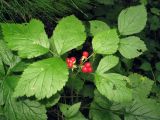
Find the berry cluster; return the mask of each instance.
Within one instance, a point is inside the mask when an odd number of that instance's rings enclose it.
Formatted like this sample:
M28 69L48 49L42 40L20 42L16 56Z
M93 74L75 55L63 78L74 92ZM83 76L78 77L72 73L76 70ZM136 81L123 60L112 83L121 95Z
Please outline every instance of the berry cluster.
M82 57L80 61L80 67L83 73L89 73L93 72L93 70L90 62L88 62L84 63L87 59L88 59L89 53L86 51L85 50L82 54ZM72 71L75 67L76 68L75 62L76 64L76 58L74 57L70 57L72 58L67 58L66 61L68 68L72 69ZM84 64L83 66L83 62Z
M72 58L67 58L66 61L68 68L73 68L76 61L76 58L74 57L70 57Z
M93 72L92 66L91 66L90 62L86 62L82 68L82 72L85 73L89 73Z

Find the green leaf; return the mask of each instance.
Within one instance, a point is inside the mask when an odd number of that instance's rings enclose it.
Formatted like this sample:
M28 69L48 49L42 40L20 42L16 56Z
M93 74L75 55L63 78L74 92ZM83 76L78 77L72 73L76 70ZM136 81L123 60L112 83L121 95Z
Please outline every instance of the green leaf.
M81 105L80 101L79 103L73 104L72 106L65 104L60 104L60 109L63 114L66 118L70 118L77 114L79 111Z
M139 100L134 100L132 104L132 105L127 108L126 109L125 120L159 120L160 118L160 104L155 102L154 100L148 99L141 99Z
M98 2L102 4L109 5L113 5L114 4L114 0L95 0Z
M139 40L141 39L135 36L129 36L131 37L124 38L120 40L119 52L126 58L130 59L133 58L140 56L143 52L147 50L146 46L142 40Z
M28 67L29 63L27 63L22 61L18 63L10 70L13 72L22 72L23 71Z
M45 120L47 119L45 107L37 102L36 101L24 100L16 100L13 96L13 92L16 86L19 79L19 77L13 76L12 77L8 77L8 78L4 80L3 87L5 101L4 112L7 119L8 120Z
M57 104L60 99L60 94L56 93L58 94L54 95L48 99L46 99L46 98L41 101L41 103L45 105L48 109L49 108Z
M15 66L19 61L20 63L20 58L17 56L13 55L13 53L9 50L4 41L0 40L0 55L1 59L5 64L10 66L11 68Z
M61 90L66 83L68 79L68 70L66 65L64 61L63 62L61 58L59 58L53 57L55 58L50 58L36 62L28 66L27 69L25 69L17 86L14 94L17 98L18 97L26 95L28 97L33 96L33 95L38 99L42 99L46 97L48 98L57 93L57 91Z
M95 35L92 42L93 46L93 49L95 53L104 54L112 54L116 52L118 48L119 39L117 33L115 29L110 29L112 30L108 30Z
M75 76L77 77L70 77L66 85L70 88L76 90L76 92L79 92L83 87L83 83L84 85L83 79L82 81L79 77Z
M160 70L160 62L157 62L155 65L156 68L159 72Z
M98 20L91 20L93 21L89 21L90 25L90 33L93 37L94 36L97 34L102 32L106 30L109 30L110 28L106 23Z
M2 61L1 58L0 56L0 81L1 79L5 74L4 66Z
M156 15L160 16L160 9L154 7L152 8L151 9L151 13L152 13Z
M153 86L154 82L148 78L138 74L133 74L129 75L129 80L130 78L133 89L133 97L136 98L147 98L151 91L152 87L152 84Z
M146 9L143 5L139 5L137 6L129 7L129 8L122 10L120 14L119 13L118 22L118 28L121 35L129 35L133 34L138 33L143 30L146 24L147 18L147 14Z
M149 19L150 25L150 30L153 30L154 31L160 28L160 22L159 17L158 17L154 15L155 16L151 16Z
M18 51L19 56L23 58L31 58L39 56L44 54L48 52L49 50L49 43L48 38L45 32L43 23L37 20L33 19L27 24L1 24L2 30L4 36L4 40L8 43L9 48L15 51Z
M119 116L115 114L114 114L110 111L107 109L102 108L97 104L94 102L93 101L90 107L90 109L89 116L91 120L121 120Z
M102 74L100 75L96 74L95 77L95 84L99 92L110 100L115 102L122 103L128 102L131 101L132 97L132 92L130 88L128 87L129 85L129 79L125 76L119 74L113 73L109 73L107 74Z
M69 118L65 118L65 120L87 120L81 112L78 112L77 114Z
M83 97L87 97L92 98L94 97L94 89L95 87L91 84L87 84L83 86L83 90L82 88L79 94L83 96Z
M78 20L75 16L71 15L73 16L68 16L60 20L54 31L54 34L52 38L51 39L51 43L54 44L58 54L61 55L68 51L81 45L85 42L86 37L85 28L80 20Z
M120 110L123 108L119 105L121 104L114 103L110 101L105 97L102 95L96 90L94 91L94 95L95 95L92 103L91 103L89 115L92 120L121 120L119 116L115 115L114 112L118 111L116 110Z
M152 69L151 64L148 62L143 62L141 66L140 65L140 69L144 70L145 71L151 71Z
M109 70L118 64L119 60L119 58L115 56L111 55L107 56L106 56L103 58L101 60L96 71L98 73L103 73Z

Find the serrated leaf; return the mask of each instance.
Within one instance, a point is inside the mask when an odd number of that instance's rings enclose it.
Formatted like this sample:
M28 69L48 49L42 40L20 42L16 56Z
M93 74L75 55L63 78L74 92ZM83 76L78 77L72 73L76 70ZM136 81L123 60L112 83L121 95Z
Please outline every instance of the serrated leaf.
M13 93L14 89L16 86L19 79L19 77L13 76L12 77L8 77L8 78L4 80L3 87L4 95L3 93L5 100L4 111L5 117L6 115L7 120L45 120L47 119L45 107L37 102L35 101L26 100L20 99L22 100L17 100L17 99L13 97Z
M131 101L132 97L132 92L130 88L128 87L129 85L129 81L128 77L118 74L114 73L109 73L107 74L102 74L100 75L96 74L95 77L95 84L99 92L110 100L115 102L122 103L128 102Z
M129 35L137 33L143 30L146 24L147 19L147 15L146 8L142 5L137 5L139 6L135 6L127 8L121 11L120 15L119 13L118 22L118 28L121 35Z
M129 75L129 80L130 78L133 89L133 97L138 98L147 98L150 92L151 92L152 86L154 83L153 81L148 78L138 74L133 74Z
M8 44L9 48L15 51L18 51L19 56L23 58L31 58L39 56L44 54L48 52L49 50L49 43L48 38L45 32L43 23L37 20L33 19L27 24L1 24L3 34L4 38L4 39Z
M94 36L97 34L110 29L110 27L104 22L97 20L91 20L93 21L89 21L90 25L90 33L93 37Z
M103 58L101 60L96 71L98 73L103 73L109 70L118 64L119 60L119 58L115 56L111 55L107 56L106 56Z
M140 56L143 52L147 50L146 46L142 40L139 40L141 39L135 36L129 36L131 37L124 38L120 40L119 52L126 58L130 59L133 58Z
M79 103L73 104L72 106L65 104L60 104L60 106L59 106L61 111L66 118L70 118L77 114L79 111L81 105L80 101Z
M5 42L1 40L0 41L0 55L1 59L5 64L10 66L10 68L14 67L19 61L20 63L20 58L17 56L13 55L13 54L10 49L7 48L9 47L7 47Z
M46 97L48 98L57 93L57 91L61 90L66 83L68 79L68 70L66 65L64 61L63 62L61 58L53 57L55 58L50 58L36 62L28 66L27 69L25 69L17 86L14 94L17 97L23 96L25 95L29 97L31 96L35 96L38 99L42 99Z
M71 15L73 16L68 16L60 20L54 31L54 34L52 38L51 39L51 43L54 44L58 54L61 55L68 51L81 45L85 42L86 37L85 28L80 20L78 20L75 16Z
M94 52L96 53L103 54L112 54L116 52L118 48L119 39L117 33L115 29L110 29L112 30L108 30L95 35L92 42Z
M158 103L156 103L156 101L149 99L141 99L139 100L134 100L131 106L127 107L126 109L125 120L159 120L160 118L160 104Z

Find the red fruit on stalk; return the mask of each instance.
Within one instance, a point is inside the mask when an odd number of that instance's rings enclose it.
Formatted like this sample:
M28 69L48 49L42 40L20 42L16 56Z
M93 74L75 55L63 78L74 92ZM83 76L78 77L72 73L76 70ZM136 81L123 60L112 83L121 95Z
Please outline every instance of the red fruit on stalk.
M69 62L70 64L70 58L66 58L67 65Z
M68 68L73 68L73 64L74 63L70 62L66 64L68 65Z
M88 68L91 67L91 63L89 62L87 62L83 65Z
M93 71L92 67L88 67L87 70L88 73L94 72Z
M83 51L82 56L86 58L90 55L89 54L87 51Z
M82 68L82 72L85 73L87 73L88 72L87 67L83 66Z
M74 63L76 62L76 58L75 57L71 57L70 60L71 61Z

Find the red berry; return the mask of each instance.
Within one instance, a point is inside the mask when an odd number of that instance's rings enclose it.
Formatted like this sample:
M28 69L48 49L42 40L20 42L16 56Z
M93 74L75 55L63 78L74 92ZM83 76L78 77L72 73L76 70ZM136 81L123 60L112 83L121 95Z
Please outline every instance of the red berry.
M83 65L88 68L91 67L91 63L89 62L87 62Z
M75 57L71 57L70 59L73 63L76 62L76 58Z
M73 63L71 62L69 62L68 64L67 62L68 68L72 68L73 67Z
M89 73L93 72L93 71L92 67L88 67L90 68L87 68L87 72Z
M82 55L83 56L87 58L89 55L90 54L86 51L84 51Z
M70 64L70 58L66 58L67 65L69 62Z
M84 65L82 68L82 72L85 73L89 72L88 71L86 67Z

